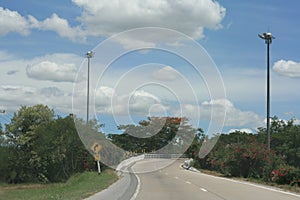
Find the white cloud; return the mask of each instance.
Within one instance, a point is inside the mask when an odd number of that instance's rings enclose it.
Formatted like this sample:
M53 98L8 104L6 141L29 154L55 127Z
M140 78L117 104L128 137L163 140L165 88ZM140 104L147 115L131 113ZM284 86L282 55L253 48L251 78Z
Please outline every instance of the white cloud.
M47 80L59 82L74 82L77 74L77 69L75 65L73 64L58 64L54 62L47 61L43 61L37 64L28 66L26 71L27 71L28 78L29 77L34 79L43 80Z
M226 9L218 4L220 3L210 0L184 0L186 1L176 0L171 1L167 0L158 0L154 1L150 0L143 1L135 0L128 1L110 0L73 0L74 3L83 8L84 12L79 19L86 27L88 32L96 36L108 36L129 29L143 27L162 27L174 29L184 33L194 38L199 38L203 37L203 28L209 28L213 29L220 28L220 24L225 15Z
M176 79L178 77L179 73L173 68L169 66L165 66L167 67L164 67L154 72L153 73L153 77L159 80L167 81L171 81Z
M28 35L30 32L30 26L26 18L25 18L18 13L19 12L8 10L10 9L5 9L2 7L0 7L0 36L2 36L7 34L10 32L16 32L22 35Z
M248 133L253 133L253 130L248 128L244 128L240 129L231 129L227 132L229 133L236 132L236 131Z
M299 63L292 61L278 60L280 61L275 62L274 67L273 65L273 70L280 75L289 77L294 78L299 78L300 76L300 63Z
M218 29L222 27L221 23L227 10L217 2L210 0L160 0L146 0L141 2L140 0L123 1L115 0L72 0L75 4L83 9L83 13L77 19L81 24L87 35L99 37L109 37L118 33L136 28L153 27L158 27L175 30L185 34L194 39L200 39L204 37L204 31L206 28L211 29ZM179 34L170 36L170 32L164 31L148 30L122 35L118 35L112 39L127 49L143 47L144 48L150 48L155 46L159 43L164 42L169 45L180 44L178 40L187 39L182 37L178 38Z
M2 72L0 75L1 84L0 93L0 105L4 106L6 110L14 112L22 105L31 105L39 103L47 104L52 107L57 108L61 111L71 112L72 104L72 95L73 83L81 62L83 58L73 54L53 54L31 59L18 59L13 55L7 54L8 59L0 60L0 68ZM79 74L77 80L83 80L83 74ZM45 68L38 64L45 63L46 62ZM28 71L32 78L27 76Z
M73 41L79 41L84 42L86 39L84 31L78 26L76 27L71 27L66 19L63 19L59 17L55 12L51 17L44 20L40 22L35 19L35 18L31 16L30 19L33 28L34 27L43 30L47 30L54 31L59 35L62 37L68 38Z
M225 126L246 127L253 129L263 126L263 120L264 118L253 112L241 110L235 107L233 103L227 99L219 99L208 101L204 101L200 104L196 105L181 101L179 106L173 103L168 102L148 92L141 90L136 91L131 94L123 95L117 94L113 88L107 87L101 87L97 90L96 103L96 110L101 113L132 116L148 116L152 114L151 111L165 115L180 116L184 116L190 119L198 119L200 116L200 120L210 120L215 117L213 120L221 121L225 111L226 111Z
M52 31L56 32L59 36L67 38L73 41L85 42L86 38L85 35L86 35L85 31L79 26L71 27L66 19L61 18L55 13L52 14L52 16L42 21L38 21L34 16L28 15L27 18L21 15L16 11L11 11L11 10L0 7L0 35L5 35L10 32L14 32L18 33L22 35L28 35L32 29L36 29Z
M218 29L222 27L221 22L225 16L226 9L217 2L210 0L171 0L147 0L142 2L139 0L124 1L114 0L73 0L73 3L82 8L83 12L77 19L80 25L76 26L71 26L67 20L59 17L56 13L45 19L40 21L33 16L29 15L26 17L21 15L17 12L0 7L0 35L5 35L10 32L16 32L24 35L28 35L31 29L36 29L56 32L59 36L67 38L73 41L81 42L85 42L87 36L108 37L120 32L135 28L150 27L159 27L173 29L183 33L195 39L199 39L204 37L204 29ZM135 42L152 47L156 41L157 37L147 36L147 38L143 38L144 35L140 37L116 38L117 41L127 48L131 47ZM164 36L160 35L161 38L169 39L167 35ZM152 34L148 32L147 35Z
M201 119L212 120L216 120L222 123L222 119L224 115L223 113L226 112L224 126L228 126L245 127L255 128L259 127L263 125L263 118L257 114L251 111L244 111L239 109L235 107L233 103L227 99L215 99L217 100L204 101L199 105L183 104L181 105L184 113L189 113L192 117L196 115L197 109L200 113L200 117Z
M106 86L101 86L95 91L95 95L96 110L102 113L118 115L129 115L148 116L150 113L150 111L161 111L161 108L165 108L161 104L161 100L154 95L148 92L142 90L138 90L130 94L117 94L114 89ZM159 107L159 109L156 108Z

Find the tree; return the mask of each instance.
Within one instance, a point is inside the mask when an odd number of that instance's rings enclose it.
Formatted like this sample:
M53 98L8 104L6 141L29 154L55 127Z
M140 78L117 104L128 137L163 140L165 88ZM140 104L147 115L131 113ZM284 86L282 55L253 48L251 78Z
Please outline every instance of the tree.
M271 149L274 150L283 157L287 164L300 168L300 125L295 124L295 119L292 119L288 121L280 120L276 116L272 118L271 123ZM264 135L265 133L265 129L260 129L259 133L257 134Z
M85 148L79 137L74 123L74 119L70 116L63 118L60 117L54 118L54 111L43 105L36 105L31 107L22 106L18 112L14 114L10 124L6 124L5 141L5 147L9 148L9 152L6 148L3 150L7 156L4 160L6 164L0 165L0 172L4 171L9 173L3 173L6 175L5 179L9 182L17 183L22 182L47 182L66 181L72 174L83 171L83 161L93 162L93 158Z
M198 128L196 132L192 143L186 151L185 153L189 158L193 158L194 159L198 158L198 154L201 146L204 140L205 136L204 131L200 128Z
M11 120L10 124L6 124L6 131L5 135L9 144L15 145L23 149L29 148L31 147L27 146L28 142L33 136L34 138L34 131L38 126L42 124L46 124L54 120L54 111L47 106L39 104L31 107L22 106L17 113L13 113L15 114Z
M118 128L125 131L121 134L109 134L108 138L112 140L113 143L127 151L135 152L140 153L148 152L167 153L184 153L188 148L194 139L196 131L188 122L187 118L169 117L150 117L146 120L140 121L138 125L122 125Z
M8 174L8 178L13 182L34 181L38 178L32 172L33 165L39 163L39 159L36 155L36 151L34 150L32 145L34 140L39 137L38 136L35 131L39 126L43 124L47 124L54 120L54 111L47 106L39 104L31 107L22 106L17 113L16 112L11 120L10 124L6 124L5 138L6 144L12 148L14 153L8 162L10 163L9 167L13 170Z

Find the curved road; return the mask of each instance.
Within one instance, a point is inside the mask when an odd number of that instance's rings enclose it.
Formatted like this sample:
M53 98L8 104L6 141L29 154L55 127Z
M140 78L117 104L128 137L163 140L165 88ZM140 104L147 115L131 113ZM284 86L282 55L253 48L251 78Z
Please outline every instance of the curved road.
M169 160L163 159L145 159L136 163L132 168L133 171L145 171L153 169L158 169L154 172L136 174L138 178L139 184L136 192L134 196L136 200L189 200L254 200L300 200L300 195L281 191L272 188L240 181L236 181L229 179L221 178L190 171L180 168L180 165L184 160L178 160L171 165L160 169L158 168Z

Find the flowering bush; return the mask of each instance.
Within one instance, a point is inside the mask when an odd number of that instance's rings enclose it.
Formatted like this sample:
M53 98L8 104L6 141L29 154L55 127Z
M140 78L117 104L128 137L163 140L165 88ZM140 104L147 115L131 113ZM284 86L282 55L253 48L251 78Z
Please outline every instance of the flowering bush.
M257 141L253 139L248 142L239 144L235 143L231 144L227 144L224 148L217 148L208 156L207 161L209 164L210 169L218 171L228 176L243 177L260 178L270 181L270 174L278 165L283 164L283 160L272 151L269 151L266 145L257 142Z
M279 184L283 184L298 185L299 187L300 181L300 169L295 167L284 164L285 165L280 165L275 169L271 172L270 176L272 181L277 183Z

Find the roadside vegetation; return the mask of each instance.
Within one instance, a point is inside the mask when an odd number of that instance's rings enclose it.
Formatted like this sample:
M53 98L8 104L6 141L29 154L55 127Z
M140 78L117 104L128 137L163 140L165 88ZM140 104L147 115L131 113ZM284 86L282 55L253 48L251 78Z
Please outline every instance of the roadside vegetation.
M33 184L24 183L22 184L4 184L0 185L0 199L11 200L42 200L59 199L63 200L67 199L78 200L83 199L97 192L106 188L118 179L118 177L113 170L108 169L103 171L99 176L97 172L89 172L79 173L74 175L64 183Z
M99 127L95 122L91 121L86 125L83 121L72 116L72 115L64 117L54 115L54 111L47 106L43 105L36 105L29 107L23 106L15 113L9 124L5 124L5 129L0 126L0 199L80 199L108 187L112 183L117 180L117 175L105 165L101 165L102 171L101 175L97 175L95 161L92 155L85 147L80 139L76 130L74 120L79 124L95 131L104 137L104 134L99 132Z
M257 134L251 134L238 131L227 134L221 134L217 143L209 154L205 157L201 159L197 156L201 145L205 139L205 137L199 138L195 142L194 149L188 153L189 155L194 158L194 166L201 169L218 172L227 177L239 177L257 182L264 183L271 185L284 185L289 186L284 188L299 192L300 180L300 125L297 125L293 119L287 122L274 117L271 124L271 148L269 150L266 144L266 128L258 128Z
M3 199L22 199L19 190L24 192L24 199L34 199L35 194L46 199L73 199L73 196L68 197L63 195L71 195L82 197L100 190L106 187L117 179L114 173L108 170L106 166L102 164L102 169L104 173L99 176L95 176L95 162L91 152L85 148L77 133L74 121L82 127L92 131L98 136L112 143L128 152L128 156L144 153L184 153L194 160L194 167L209 171L213 171L227 177L234 177L271 184L282 185L299 192L300 180L300 126L292 119L286 122L275 117L271 120L271 151L266 145L266 128L258 128L257 133L253 134L238 131L227 134L214 135L219 138L213 149L203 158L199 158L199 152L201 145L209 139L201 128L193 128L188 122L188 118L168 117L150 117L136 124L122 125L118 127L124 133L106 135L98 131L100 126L95 121L91 121L87 124L82 120L71 115L66 117L55 116L54 111L44 105L36 105L29 107L23 106L15 113L10 123L5 125L5 128L0 127L0 196L5 195ZM103 145L103 151L108 152L106 156L114 151ZM26 193L33 198L27 198ZM93 140L89 141L92 145Z
M173 118L175 117L157 118L158 117L142 121L137 125L128 125L120 126L119 129L124 130L123 134L108 136L112 142L130 152L141 153L150 153L158 150L168 144L174 144L169 148L164 148L164 152L181 152L180 147L186 143L191 144L185 152L187 156L194 159L193 165L197 168L208 171L213 171L227 177L237 177L262 183L274 185L285 185L285 188L293 188L294 191L299 191L300 181L300 125L296 124L293 119L287 122L279 119L277 117L273 117L271 125L271 148L270 152L266 144L266 128L258 128L257 133L253 134L237 131L227 134L222 134L216 135L212 138L208 138L201 128L195 129L188 124L186 118ZM205 141L209 139L213 140L218 137L218 141L210 153L200 160L199 155L200 148ZM165 122L158 131L150 130L151 124L155 120ZM137 134L144 135L149 132L154 133L154 136L145 138L136 138ZM193 142L189 136L190 132L194 134Z

